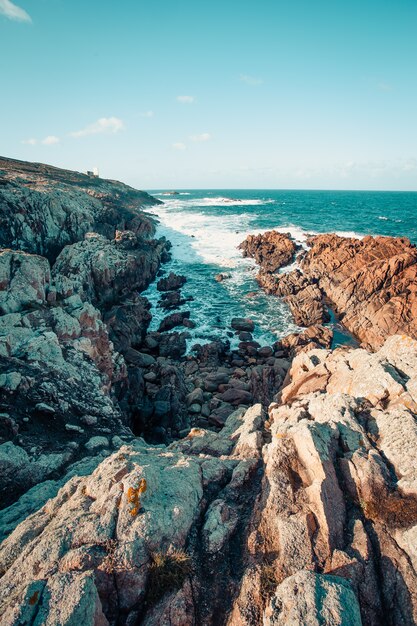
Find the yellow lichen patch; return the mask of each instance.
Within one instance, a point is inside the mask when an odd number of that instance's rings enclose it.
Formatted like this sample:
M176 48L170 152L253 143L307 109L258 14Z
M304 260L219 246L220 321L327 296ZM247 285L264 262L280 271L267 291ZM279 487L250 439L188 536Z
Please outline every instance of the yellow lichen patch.
M286 438L287 434L288 433L276 433L274 436L279 439L282 439Z
M126 495L128 503L133 505L129 512L132 516L136 516L140 512L141 505L139 495L147 491L147 484L146 479L142 478L139 483L138 488L129 487Z
M194 438L192 437L197 437L205 435L206 431L204 429L198 428L192 428L188 434L186 438L189 439Z

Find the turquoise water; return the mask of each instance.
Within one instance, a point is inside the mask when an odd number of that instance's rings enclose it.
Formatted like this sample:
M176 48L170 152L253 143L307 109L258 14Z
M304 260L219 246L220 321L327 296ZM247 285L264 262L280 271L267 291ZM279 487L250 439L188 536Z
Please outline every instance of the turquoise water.
M195 299L181 308L191 311L191 318L198 324L188 345L224 336L228 332L231 318L244 315L253 318L256 324L255 338L264 345L300 328L294 325L287 307L280 299L265 294L259 290L254 279L257 270L253 262L242 258L237 246L248 234L273 229L290 233L304 248L307 234L334 232L348 236L380 235L405 236L417 244L417 193L401 192L285 191L257 190L178 190L178 195L171 195L163 191L150 192L165 203L152 209L159 221L158 234L166 236L173 244L173 259L164 269L186 274L188 281L183 290L184 295L191 296ZM158 294L152 285L146 294L153 305L152 329L157 327L164 314L157 306ZM214 277L222 271L230 277L219 284ZM337 341L344 342L345 338L337 334Z

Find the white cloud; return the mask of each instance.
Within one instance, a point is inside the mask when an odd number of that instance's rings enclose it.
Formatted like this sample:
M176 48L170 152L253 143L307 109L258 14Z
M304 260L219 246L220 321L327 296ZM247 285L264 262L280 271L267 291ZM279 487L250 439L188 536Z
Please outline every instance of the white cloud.
M190 104L194 103L195 99L194 96L185 95L181 95L176 97L177 101L184 104Z
M4 15L8 18L15 21L32 22L31 18L27 12L23 9L13 3L9 0L0 0L0 14Z
M97 134L107 134L111 133L114 134L125 129L124 123L121 119L114 117L107 118L101 118L95 122L89 125L83 129L70 133L71 136L77 138Z
M247 84L252 86L259 85L263 83L263 80L260 78L245 74L241 74L239 78L240 80L241 81Z
M184 150L186 149L186 145L183 143L181 142L177 142L172 144L172 148L173 148L177 150Z
M31 139L23 140L22 139L21 143L27 145L32 145L32 146L37 144L37 140L34 138L29 138Z
M59 143L60 139L58 137L51 135L49 135L42 140L41 143L45 145L53 145Z
M140 113L140 115L141 117L150 118L154 116L154 112L151 110L143 112Z
M208 133L200 133L202 134L193 135L189 137L190 139L191 140L195 142L202 142L207 141L211 139L211 135Z

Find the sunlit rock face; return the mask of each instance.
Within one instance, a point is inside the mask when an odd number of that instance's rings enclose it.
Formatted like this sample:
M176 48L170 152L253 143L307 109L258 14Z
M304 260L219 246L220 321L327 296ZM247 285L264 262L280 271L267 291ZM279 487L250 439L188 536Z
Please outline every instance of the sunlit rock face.
M232 413L219 433L197 428L169 447L148 445L139 438L62 482L57 496L35 508L36 488L2 514L6 519L23 520L4 542L1 552L4 623L16 625L24 618L44 612L51 624L59 624L58 608L63 589L67 591L62 609L70 624L82 612L86 624L158 624L297 625L325 623L343 625L413 624L417 616L415 536L417 532L416 406L417 342L405 336L392 336L376 354L363 349L309 350L295 356L280 400L271 405L267 417L259 405ZM25 520L24 504L35 514Z

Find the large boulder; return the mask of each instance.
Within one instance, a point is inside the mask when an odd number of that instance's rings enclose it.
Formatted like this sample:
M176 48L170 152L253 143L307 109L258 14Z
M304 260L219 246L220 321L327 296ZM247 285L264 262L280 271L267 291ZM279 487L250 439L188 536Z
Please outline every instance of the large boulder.
M36 307L45 303L51 279L49 262L43 257L9 249L0 250L0 314L14 313L32 307Z
M250 257L254 258L264 271L272 273L291 262L296 251L296 246L289 234L283 234L276 231L269 231L262 234L256 235L249 235L239 246L244 257Z

